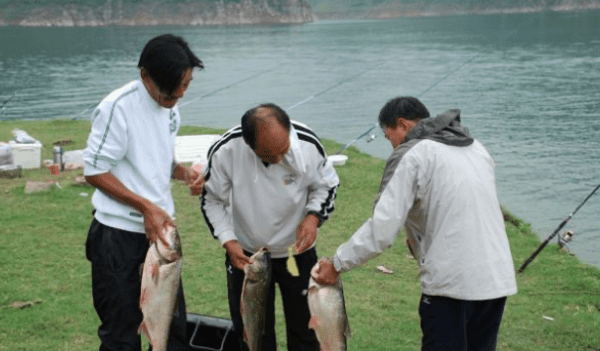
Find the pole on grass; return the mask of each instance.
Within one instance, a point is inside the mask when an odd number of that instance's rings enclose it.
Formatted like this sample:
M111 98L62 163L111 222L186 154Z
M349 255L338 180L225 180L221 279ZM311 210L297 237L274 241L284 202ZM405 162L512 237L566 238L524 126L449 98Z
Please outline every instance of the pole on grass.
M518 274L522 273L525 269L534 259L548 244L564 226L573 216L587 201L600 187L600 183L585 199L567 218L565 218L552 234L541 244L538 248L521 266L517 271Z

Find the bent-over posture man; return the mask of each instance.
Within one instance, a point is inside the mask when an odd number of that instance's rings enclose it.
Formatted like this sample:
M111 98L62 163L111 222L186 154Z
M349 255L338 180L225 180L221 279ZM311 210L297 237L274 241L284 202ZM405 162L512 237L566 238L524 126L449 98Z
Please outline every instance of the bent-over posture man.
M451 110L432 118L424 105L414 97L399 97L389 101L380 111L379 123L394 149L387 161L379 193L375 201L373 216L360 227L349 240L338 248L332 261L324 260L316 278L321 284L333 284L339 274L362 264L391 246L403 226L407 234L407 243L420 264L422 295L419 310L423 334L422 350L466 351L479 350L491 351L496 349L497 337L507 296L517 293L514 267L497 193L494 170L494 161L480 142L471 137L467 129L460 124L460 110Z
M242 118L241 125L230 130L221 137L209 150L205 189L201 202L201 208L208 226L214 237L220 241L226 250L226 265L230 311L234 327L240 337L241 348L247 349L242 339L243 324L240 312L240 301L244 274L243 267L250 262L249 255L266 246L272 254L272 278L269 290L266 317L266 331L262 342L263 350L276 350L274 310L275 282L280 286L286 321L288 350L319 351L319 345L313 330L308 328L310 316L305 292L307 288L311 269L317 260L315 245L319 226L328 219L333 209L339 180L331 162L327 159L324 149L316 135L305 125L290 120L286 112L275 104L263 104L246 112ZM288 248L293 245L297 254L293 256L299 269L299 277L292 276L287 269Z

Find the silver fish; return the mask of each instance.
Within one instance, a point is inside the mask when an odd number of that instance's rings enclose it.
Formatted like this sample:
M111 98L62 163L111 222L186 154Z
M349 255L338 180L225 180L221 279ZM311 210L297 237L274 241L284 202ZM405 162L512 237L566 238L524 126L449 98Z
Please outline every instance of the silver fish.
M150 246L143 265L141 286L140 307L143 313L143 320L137 333L143 332L149 340L154 351L166 351L170 327L177 305L176 297L180 282L181 275L182 253L180 239L177 229L169 225L163 232L169 243L169 247L160 240L158 240Z
M311 276L308 289L307 296L311 317L308 327L314 330L320 345L321 351L347 351L347 338L351 337L351 331L346 311L341 278L339 277L335 285L320 285L312 278L316 273L319 266L319 262L311 269Z
M262 248L252 256L253 263L245 266L244 269L245 275L243 283L240 306L240 310L244 327L243 334L243 338L247 345L250 351L260 351L262 347L262 341L265 331L266 303L271 277L271 273L270 252L266 248Z

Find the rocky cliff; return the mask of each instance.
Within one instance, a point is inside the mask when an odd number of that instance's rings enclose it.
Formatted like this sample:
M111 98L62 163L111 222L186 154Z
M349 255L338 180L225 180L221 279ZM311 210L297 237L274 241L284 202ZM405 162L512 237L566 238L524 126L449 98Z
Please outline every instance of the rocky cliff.
M479 15L492 14L525 13L553 11L583 11L600 9L600 0L306 0L311 4L317 19L341 19L356 18L383 19L403 17L442 16L473 14Z
M105 3L94 6L94 1L72 1L67 4L59 3L37 6L38 1L12 3L7 5L0 5L0 25L35 26L110 26L190 25L194 26L209 25L285 24L299 24L313 21L314 17L310 4L305 0L243 0L183 1L179 2L107 0Z

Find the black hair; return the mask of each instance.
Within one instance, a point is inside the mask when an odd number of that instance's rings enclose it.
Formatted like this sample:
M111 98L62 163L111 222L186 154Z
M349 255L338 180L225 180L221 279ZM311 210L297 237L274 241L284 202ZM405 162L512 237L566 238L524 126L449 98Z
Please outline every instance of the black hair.
M271 103L266 103L257 106L245 112L241 119L242 135L245 142L250 146L253 151L256 147L256 142L257 126L259 121L263 121L268 117L274 117L287 131L289 133L291 126L290 118L284 110L275 104ZM258 110L263 108L267 109L268 114L259 114Z
M138 68L145 68L160 90L168 94L172 94L179 85L181 81L183 73L186 69L197 67L200 69L204 68L202 61L191 51L186 41L181 37L175 36L171 34L164 34L151 39L145 46L140 57Z
M422 102L420 102L417 98L411 97L404 97L400 96L389 100L380 111L379 118L379 124L382 128L387 127L394 127L398 124L398 119L401 118L408 120L417 120L430 117L429 112Z

